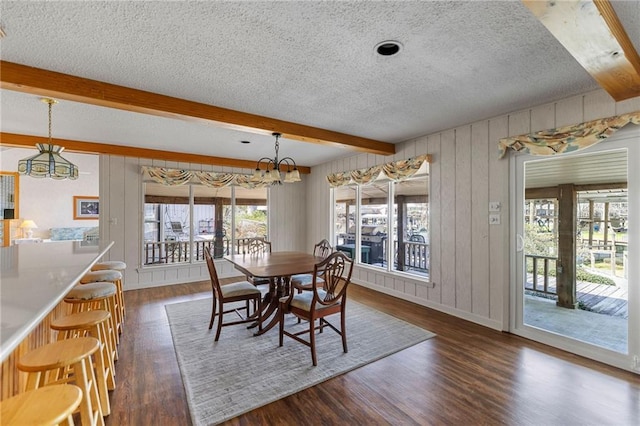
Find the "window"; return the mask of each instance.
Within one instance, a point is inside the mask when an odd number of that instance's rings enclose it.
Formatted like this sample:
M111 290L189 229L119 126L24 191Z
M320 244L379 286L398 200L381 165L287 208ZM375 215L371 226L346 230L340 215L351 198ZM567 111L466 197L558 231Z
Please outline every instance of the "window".
M383 173L370 183L365 185L350 184L332 188L334 242L336 250L344 252L361 264L390 271L402 272L427 278L429 271L429 240L428 163L424 162L412 177L398 181L390 179Z
M143 265L190 263L204 261L204 250L211 250L215 258L221 258L225 255L232 253L239 239L256 236L267 237L267 188L248 189L232 186L213 188L196 183L174 186L169 186L154 182L145 182L144 187L144 222Z

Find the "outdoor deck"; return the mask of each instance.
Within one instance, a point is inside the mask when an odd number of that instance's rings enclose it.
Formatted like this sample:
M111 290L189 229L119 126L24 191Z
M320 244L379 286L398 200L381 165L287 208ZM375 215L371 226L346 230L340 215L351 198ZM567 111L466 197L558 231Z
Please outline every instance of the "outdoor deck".
M578 302L582 304L585 310L605 315L628 318L628 292L625 286L618 284L614 286L581 281L578 281L576 290ZM548 292L556 294L556 277L548 276ZM532 274L528 274L525 289L530 291L529 294L533 294L533 278ZM544 277L539 275L537 281L537 287L542 288L544 284Z

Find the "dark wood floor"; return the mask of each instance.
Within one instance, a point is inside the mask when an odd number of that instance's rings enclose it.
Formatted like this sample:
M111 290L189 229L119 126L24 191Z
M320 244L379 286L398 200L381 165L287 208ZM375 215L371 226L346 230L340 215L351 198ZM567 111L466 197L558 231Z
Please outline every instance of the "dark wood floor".
M515 336L491 330L451 316L352 285L348 293L352 298L437 333L437 337L378 361L243 415L226 423L230 425L327 425L338 424L381 425L636 425L640 424L640 376L576 356ZM210 296L208 282L202 282L126 292L127 315L124 333L119 348L120 358L116 365L117 388L111 395L112 413L107 419L106 425L187 425L191 423L182 382L164 309L165 304Z

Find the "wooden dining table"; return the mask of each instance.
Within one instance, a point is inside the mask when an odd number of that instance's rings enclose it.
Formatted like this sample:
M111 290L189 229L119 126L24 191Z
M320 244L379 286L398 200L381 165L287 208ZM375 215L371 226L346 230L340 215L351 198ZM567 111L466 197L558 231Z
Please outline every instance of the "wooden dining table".
M304 252L290 251L255 254L242 254L230 255L223 257L244 274L252 277L269 279L269 290L265 296L263 303L263 310L259 313L263 326L262 331L258 331L256 335L262 334L274 327L278 322L279 299L290 291L290 279L291 275L313 273L315 265L325 258ZM268 324L264 324L272 317Z

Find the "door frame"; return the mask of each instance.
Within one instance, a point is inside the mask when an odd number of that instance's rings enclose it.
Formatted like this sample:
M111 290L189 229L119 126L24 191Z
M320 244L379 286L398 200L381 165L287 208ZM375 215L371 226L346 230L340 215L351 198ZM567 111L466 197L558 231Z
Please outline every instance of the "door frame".
M523 317L524 311L523 250L517 251L523 245L524 213L524 162L543 159L539 156L534 156L527 154L517 153L510 157L510 252L509 266L510 283L508 303L509 307L509 332L520 336L623 369L640 374L640 262L628 262L628 277L629 281L628 354L623 354L524 324ZM627 149L627 163L628 201L629 217L640 218L640 167L634 166L640 164L640 126L629 126L612 137L590 148L562 156L576 156L592 154L596 152L615 149ZM629 258L640 258L640 220L631 221L628 233L628 248Z

